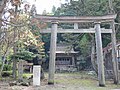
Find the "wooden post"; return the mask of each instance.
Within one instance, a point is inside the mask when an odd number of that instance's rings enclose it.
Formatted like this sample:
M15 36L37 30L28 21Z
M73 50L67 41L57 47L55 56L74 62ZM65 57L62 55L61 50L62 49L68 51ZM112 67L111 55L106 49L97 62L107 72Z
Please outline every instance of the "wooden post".
M55 66L56 52L56 48L57 34L57 26L58 22L52 22L52 27L51 36L50 49L50 53L49 66L49 73L48 84L54 84L54 80Z
M115 29L114 20L111 24L112 32L111 36L112 42L112 56L113 68L114 80L114 84L118 84L119 82L119 78L118 65L117 53L116 40L116 36Z
M103 56L102 43L101 35L100 22L96 22L95 25L95 32L96 44L97 58L98 68L98 72L99 86L100 86L104 87L105 85L105 81L104 68Z
M18 79L19 81L23 81L23 61L21 59L18 64Z

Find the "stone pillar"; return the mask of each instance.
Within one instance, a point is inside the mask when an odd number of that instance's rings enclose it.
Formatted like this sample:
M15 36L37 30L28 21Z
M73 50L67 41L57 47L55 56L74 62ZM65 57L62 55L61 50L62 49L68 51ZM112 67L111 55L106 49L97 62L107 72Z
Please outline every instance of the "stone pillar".
M30 66L30 73L32 73L32 66Z
M74 29L78 29L78 23L74 23Z
M100 22L96 22L98 23L95 23L95 31L96 45L97 57L98 71L99 87L100 86L105 86L105 81L104 68L103 56L102 43L101 35Z
M57 26L58 22L52 22L52 26L51 35L50 48L50 53L49 66L49 71L48 84L54 84L54 80L55 66L56 52L56 48L57 34Z
M73 55L72 58L72 65L75 66L75 59Z
M40 86L40 82L41 72L41 66L39 65L34 65L33 68L33 86Z
M118 65L117 51L116 40L116 34L115 29L114 20L111 24L112 32L111 36L112 42L112 55L113 69L114 79L114 83L117 84L119 83L119 78Z
M23 61L21 59L18 64L18 80L21 81L23 80Z

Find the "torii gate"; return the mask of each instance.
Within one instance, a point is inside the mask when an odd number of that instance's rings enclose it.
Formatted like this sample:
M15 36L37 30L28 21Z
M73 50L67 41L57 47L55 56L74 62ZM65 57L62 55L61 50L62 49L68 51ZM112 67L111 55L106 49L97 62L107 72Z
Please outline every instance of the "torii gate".
M115 76L114 81L114 83L118 83L118 63L116 55L117 51L116 53L116 40L115 31L114 20L116 17L116 15L112 15L98 16L62 16L58 17L50 16L45 16L37 15L34 17L44 22L48 22L52 23L52 28L39 31L42 33L51 33L50 51L50 56L49 67L49 71L48 84L54 84L54 79L55 67L56 49L57 33L95 33L96 45L97 56L98 68L98 72L99 86L105 86L105 80L103 58L103 53L102 46L101 33L109 33L111 34L112 42L112 58L113 64L114 78ZM78 24L79 23L85 23L87 22L94 23L94 28L86 29L79 29ZM64 29L58 28L58 23L73 23L74 25L74 29ZM108 22L111 25L113 25L109 28L111 29L100 28L100 24L104 22L104 23Z

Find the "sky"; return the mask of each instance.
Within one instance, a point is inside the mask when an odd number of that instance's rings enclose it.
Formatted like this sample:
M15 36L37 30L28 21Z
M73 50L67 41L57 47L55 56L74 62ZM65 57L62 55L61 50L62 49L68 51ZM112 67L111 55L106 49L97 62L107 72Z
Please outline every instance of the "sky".
M53 6L58 7L60 7L61 2L62 3L64 3L65 0L37 0L35 1L37 2L33 2L36 0L27 0L29 2L33 4L34 3L35 4L37 8L37 12L38 14L42 14L42 13L45 9L47 12L51 12Z

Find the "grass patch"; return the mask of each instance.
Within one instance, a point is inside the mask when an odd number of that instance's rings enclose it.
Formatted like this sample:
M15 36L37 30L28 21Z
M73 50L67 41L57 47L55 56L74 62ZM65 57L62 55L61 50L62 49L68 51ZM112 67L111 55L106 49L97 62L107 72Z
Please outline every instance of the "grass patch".
M28 73L24 73L23 76L23 78L28 78L32 76L34 74Z
M71 87L71 88L70 90L74 90L72 88L74 87L79 87L77 88L81 87L85 89L83 90L106 90L119 89L120 87L120 85L117 85L113 84L113 81L106 81L106 87L99 87L98 85L98 81L96 77L97 76L88 75L88 74L84 72L85 73L59 73L55 74L55 83L59 85L60 84L67 86L68 88ZM60 89L63 90L67 90L69 89Z

